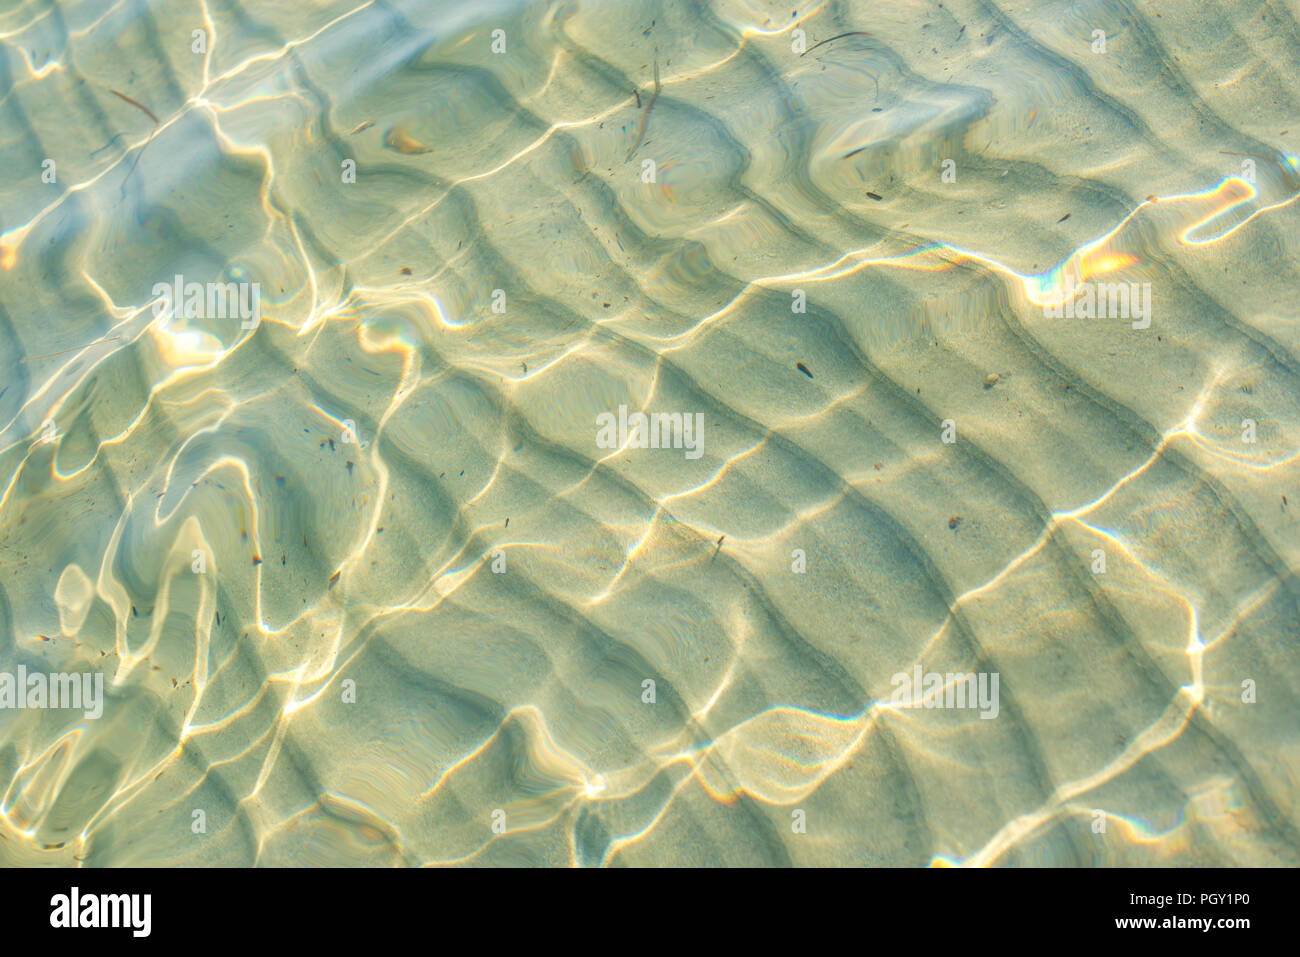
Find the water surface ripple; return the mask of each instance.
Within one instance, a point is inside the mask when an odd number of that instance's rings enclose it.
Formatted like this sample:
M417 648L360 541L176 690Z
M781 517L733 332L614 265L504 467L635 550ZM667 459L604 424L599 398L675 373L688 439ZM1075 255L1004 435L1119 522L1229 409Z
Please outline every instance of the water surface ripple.
M0 671L102 673L103 716L66 709L0 709L0 863L64 865L509 864L580 865L1295 865L1299 862L1300 557L1299 6L950 1L767 3L762 0L490 2L4 0L0 11ZM698 451L601 442L597 420L622 408L699 418ZM895 675L998 675L997 712L900 704ZM259 289L259 320L163 308L158 289L180 281ZM1124 313L1058 319L1051 308L1102 283L1143 295Z

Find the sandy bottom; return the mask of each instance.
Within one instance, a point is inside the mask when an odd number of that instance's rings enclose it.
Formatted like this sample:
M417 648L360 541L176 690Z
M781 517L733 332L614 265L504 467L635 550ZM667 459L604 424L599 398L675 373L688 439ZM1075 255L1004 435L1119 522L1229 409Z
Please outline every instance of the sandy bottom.
M102 674L103 711L0 706L0 863L67 865L1294 865L1300 862L1300 362L1300 93L1300 8L1276 5L699 2L299 2L100 4L31 0L0 14L0 672ZM257 321L162 300L177 275L204 288L258 288ZM953 688L997 690L983 708L953 697ZM637 428L637 413L657 413L654 449Z

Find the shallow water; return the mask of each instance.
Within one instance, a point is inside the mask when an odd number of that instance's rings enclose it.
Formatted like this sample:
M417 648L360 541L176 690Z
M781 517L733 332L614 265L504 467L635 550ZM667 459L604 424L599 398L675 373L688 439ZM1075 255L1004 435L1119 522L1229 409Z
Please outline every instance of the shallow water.
M0 605L0 672L103 674L103 710L0 706L0 861L7 864L1268 865L1300 863L1296 794L1300 764L1300 379L1296 260L1300 227L1300 6L1284 5L656 2L115 3L0 2ZM638 440L635 412L680 415L655 422L659 449ZM944 687L899 696L918 668ZM227 282L249 310L221 310Z

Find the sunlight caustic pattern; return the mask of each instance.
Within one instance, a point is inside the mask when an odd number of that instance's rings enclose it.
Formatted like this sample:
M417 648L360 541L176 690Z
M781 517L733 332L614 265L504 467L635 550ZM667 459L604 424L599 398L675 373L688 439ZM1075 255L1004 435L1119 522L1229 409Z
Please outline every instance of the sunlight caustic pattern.
M768 3L763 0L211 3L10 2L0 23L0 468L0 863L65 865L1293 865L1299 863L1300 389L1297 241L1300 236L1300 9L1289 3L1248 10L1231 30L1169 5ZM103 674L104 713L6 703L4 677L19 672ZM636 415L664 415L663 446L637 442ZM700 417L686 444L666 437Z

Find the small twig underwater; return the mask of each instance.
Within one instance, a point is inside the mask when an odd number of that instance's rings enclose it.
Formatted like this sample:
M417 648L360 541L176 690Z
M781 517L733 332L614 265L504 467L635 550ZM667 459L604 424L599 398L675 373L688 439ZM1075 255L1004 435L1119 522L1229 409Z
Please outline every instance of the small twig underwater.
M1227 155L1255 157L1266 161L1278 167L1288 184L1296 184L1292 187L1300 191L1300 178L1295 174L1300 170L1300 166L1293 166L1288 171L1288 165L1295 161L1291 158L1281 159L1279 155L1267 156L1259 153L1219 150L1220 154Z
M863 31L850 31L821 41L799 55L804 56L823 45L848 36L872 36L868 33Z
M126 95L115 90L110 89L109 91L124 101L136 107L144 112L153 122L155 126L159 125L160 121L154 113L142 104L134 99Z
M1270 162L1276 162L1275 158L1256 153L1250 152L1230 151L1220 150L1219 152L1223 155L1229 155L1255 157L1257 158L1264 159Z
M58 356L88 348L90 346L76 346L46 354L31 356L25 356L18 361L22 362L29 362ZM105 339L97 340L99 342L119 341L122 337L120 335ZM94 345L97 343L93 342L88 345Z
M639 124L638 134L636 140L625 158L625 162L629 160L641 144L644 138L650 113L653 108L661 90L660 75L656 57L654 64L654 91L646 107Z
M799 55L804 56L823 45L845 37L854 36L862 36L871 37L871 34L863 31L850 31L821 41ZM872 78L875 85L875 98L878 102L879 96L879 86L878 77L874 74L867 70L863 70Z
M125 102L143 111L152 121L154 125L149 138L139 151L122 184L123 189L139 162L144 150L151 142L160 124L158 117L150 110L138 101L120 92L110 88L109 91Z
M126 134L118 133L111 137L105 145L94 151L89 154L92 157L109 148L119 139Z

